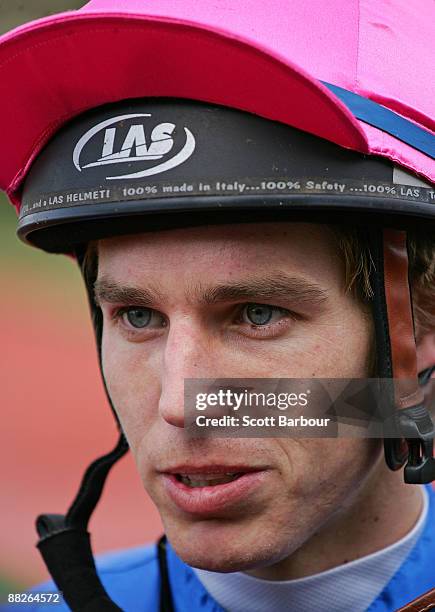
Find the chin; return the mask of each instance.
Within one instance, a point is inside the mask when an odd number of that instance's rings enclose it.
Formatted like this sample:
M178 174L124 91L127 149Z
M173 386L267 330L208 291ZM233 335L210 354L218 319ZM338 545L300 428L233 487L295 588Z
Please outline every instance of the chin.
M214 546L212 549L208 546L203 546L197 542L193 545L185 544L179 541L174 542L169 538L172 546L179 557L187 564L192 567L215 572L225 573L249 570L272 563L264 550L262 555L258 549L249 551L245 549L241 541L239 546L234 545L227 549L224 545Z
M177 555L187 564L195 568L224 573L249 570L270 565L277 562L288 555L288 548L282 550L283 539L275 536L264 529L259 537L257 529L251 525L243 528L237 523L220 525L215 521L200 521L196 524L182 528L173 524L164 527L169 540Z

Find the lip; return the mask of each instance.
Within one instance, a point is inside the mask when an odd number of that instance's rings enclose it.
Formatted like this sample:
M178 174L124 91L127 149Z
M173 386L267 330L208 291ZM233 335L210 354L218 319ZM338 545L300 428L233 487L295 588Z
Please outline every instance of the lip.
M245 501L248 496L252 494L262 485L268 474L268 470L243 466L228 466L219 465L197 466L196 467L184 465L161 473L163 484L168 496L178 509L192 515L204 515L217 513ZM239 473L243 473L236 480L226 483L217 485L191 488L178 480L176 475L180 473L188 474L223 473Z
M200 464L194 465L185 463L187 464L181 464L167 469L159 470L161 473L170 474L196 474L219 473L246 473L264 470L266 468L262 466L258 467L250 466L239 464Z

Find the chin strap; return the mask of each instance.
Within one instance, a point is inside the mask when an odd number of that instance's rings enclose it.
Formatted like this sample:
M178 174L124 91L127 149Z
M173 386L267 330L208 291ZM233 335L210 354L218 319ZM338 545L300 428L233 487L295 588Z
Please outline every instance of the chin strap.
M433 456L433 440L435 436L435 430L430 414L424 403L424 395L420 384L429 380L419 380L417 369L417 357L410 290L408 276L408 260L406 232L389 229L385 229L377 234L372 245L372 251L375 267L372 274L372 284L374 292L375 320L378 360L378 374L386 391L383 403L380 409L384 417L385 436L384 440L385 458L390 469L397 470L404 466L404 482L415 484L425 484L435 480L435 460ZM391 385L385 386L385 379L391 379Z
M94 461L88 468L84 476L78 493L66 515L54 514L42 514L37 518L36 526L40 539L37 545L52 577L71 610L85 612L105 612L121 610L108 596L97 574L90 542L90 535L87 530L89 519L101 496L106 479L111 468L128 450L128 445L123 434L121 434L118 443L112 451Z
M97 573L90 542L90 535L87 529L89 520L101 496L108 473L113 466L128 450L128 443L122 433L117 444L112 451L94 461L88 468L84 476L78 493L66 515L54 514L42 514L37 518L36 526L40 539L37 545L49 572L72 612L106 612L123 611L120 607L112 601L103 586ZM174 612L166 554L166 537L164 534L158 542L157 550L161 584L160 589L160 612Z
M161 584L160 591L160 612L174 612L175 609L173 603L169 578L169 574L167 562L167 541L165 533L158 541L157 546L158 560Z

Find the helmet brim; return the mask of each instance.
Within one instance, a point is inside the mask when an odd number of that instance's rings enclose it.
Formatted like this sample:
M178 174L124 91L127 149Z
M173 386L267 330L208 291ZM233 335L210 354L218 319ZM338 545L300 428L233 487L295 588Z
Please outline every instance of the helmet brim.
M0 39L0 81L8 86L8 92L0 98L0 185L19 205L19 189L30 165L53 134L68 120L89 109L120 100L149 97L174 97L209 102L242 110L287 124L348 148L365 153L369 152L368 141L361 124L341 101L318 80L284 58L252 41L204 24L156 16L73 11L39 20L17 29Z

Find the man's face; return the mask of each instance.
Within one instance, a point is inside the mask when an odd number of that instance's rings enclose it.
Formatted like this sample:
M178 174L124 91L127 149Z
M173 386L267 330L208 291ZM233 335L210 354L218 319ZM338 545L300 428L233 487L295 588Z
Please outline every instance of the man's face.
M106 239L98 243L99 265L96 294L104 315L102 355L105 380L144 484L159 509L168 537L180 556L191 565L217 571L235 571L277 563L302 545L335 514L363 483L379 455L379 443L356 439L226 438L189 439L183 434L185 378L354 378L367 377L373 326L366 312L344 288L344 268L332 231L325 226L293 223L271 223L193 228ZM239 475L236 480L220 484L226 473ZM216 484L192 487L210 477ZM192 474L181 480L179 474Z

